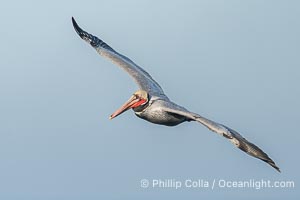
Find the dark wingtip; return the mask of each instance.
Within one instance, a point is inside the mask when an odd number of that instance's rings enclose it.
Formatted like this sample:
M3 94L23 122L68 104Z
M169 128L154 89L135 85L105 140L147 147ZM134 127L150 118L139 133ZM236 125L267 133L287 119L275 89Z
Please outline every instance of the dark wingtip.
M72 19L72 23L74 28L78 35L82 38L83 36L82 35L84 31L80 28L74 18L73 16Z
M237 139L239 143L238 143L237 147L251 156L252 156L261 160L267 163L279 172L281 172L279 168L275 163L264 151L254 144L248 141L244 138L238 133L236 131L225 126L230 132L232 134L230 135L236 138L234 139Z
M263 160L266 162L271 166L277 170L279 172L281 172L279 167L277 166L273 160L269 158L269 160Z
M75 30L80 37L87 42L93 47L95 48L99 46L100 46L107 49L111 51L114 51L111 47L101 40L95 36L92 35L85 31L80 28L74 18L73 16L72 18L72 23Z

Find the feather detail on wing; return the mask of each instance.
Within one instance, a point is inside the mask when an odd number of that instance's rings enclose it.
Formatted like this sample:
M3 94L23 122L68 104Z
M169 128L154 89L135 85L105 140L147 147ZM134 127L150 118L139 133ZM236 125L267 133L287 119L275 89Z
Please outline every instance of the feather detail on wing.
M237 147L241 150L252 156L261 160L267 163L278 171L280 172L279 168L271 158L262 150L257 146L247 140L234 130L228 127L205 118L197 114L188 111L181 107L177 107L179 108L165 108L163 109L167 112L172 113L184 116L188 119L190 119L199 122L205 126L212 131L217 133L225 137L226 138Z
M119 53L112 48L107 44L97 37L90 34L80 28L72 16L72 22L75 30L80 37L87 42L101 55L107 58L127 72L134 80L138 85L140 89L141 89L147 92L151 95L162 96L166 97L161 87L160 86L147 72L125 56Z

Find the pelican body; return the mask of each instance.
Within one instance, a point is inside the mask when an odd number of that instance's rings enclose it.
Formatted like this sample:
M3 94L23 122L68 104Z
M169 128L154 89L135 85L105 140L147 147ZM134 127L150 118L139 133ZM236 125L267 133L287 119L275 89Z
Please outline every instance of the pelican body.
M157 124L169 126L175 126L183 122L187 121L191 121L191 120L182 115L179 115L175 113L169 112L161 108L165 107L165 108L169 107L170 108L175 108L177 107L178 109L185 110L183 107L180 107L174 103L164 99L159 99L156 97L150 97L150 101L148 105L146 105L144 109L137 108L133 108L134 111L136 115L137 116L152 123Z
M100 39L81 29L76 22L72 16L72 22L75 30L80 37L87 42L102 56L107 58L127 72L137 84L140 89L132 95L127 102L126 102L109 117L111 120L129 109L133 109L134 113L140 118L155 124L170 126L174 126L187 121L195 121L202 124L212 131L217 133L227 139L237 147L248 154L265 162L280 172L280 170L271 158L257 146L247 140L234 130L222 124L215 122L195 113L189 111L185 108L174 103L167 97L161 87L151 76L151 75L124 55L120 54Z

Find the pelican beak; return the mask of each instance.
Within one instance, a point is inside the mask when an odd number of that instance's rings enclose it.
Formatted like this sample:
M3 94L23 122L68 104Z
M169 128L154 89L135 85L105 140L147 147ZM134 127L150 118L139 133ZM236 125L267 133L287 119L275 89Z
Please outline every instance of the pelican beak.
M112 119L116 117L126 111L130 109L130 108L134 108L137 107L146 102L146 100L145 99L141 99L136 96L138 95L133 95L128 101L112 114L111 115L109 118L110 119Z

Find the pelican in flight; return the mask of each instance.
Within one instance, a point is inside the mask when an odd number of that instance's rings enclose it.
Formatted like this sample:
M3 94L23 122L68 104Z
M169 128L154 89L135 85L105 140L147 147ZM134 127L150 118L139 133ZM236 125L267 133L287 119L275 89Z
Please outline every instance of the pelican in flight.
M140 89L132 95L127 102L114 112L109 118L112 119L132 108L137 117L144 119L155 124L170 126L175 126L181 123L193 121L198 122L205 126L210 130L226 138L237 147L248 154L265 162L280 172L280 170L269 156L257 146L247 140L236 131L224 125L208 119L200 115L189 111L185 108L174 103L166 96L161 87L151 76L151 75L127 57L119 53L100 39L81 29L76 22L72 16L72 22L75 30L80 37L88 43L102 56L107 58L124 70L131 76Z

